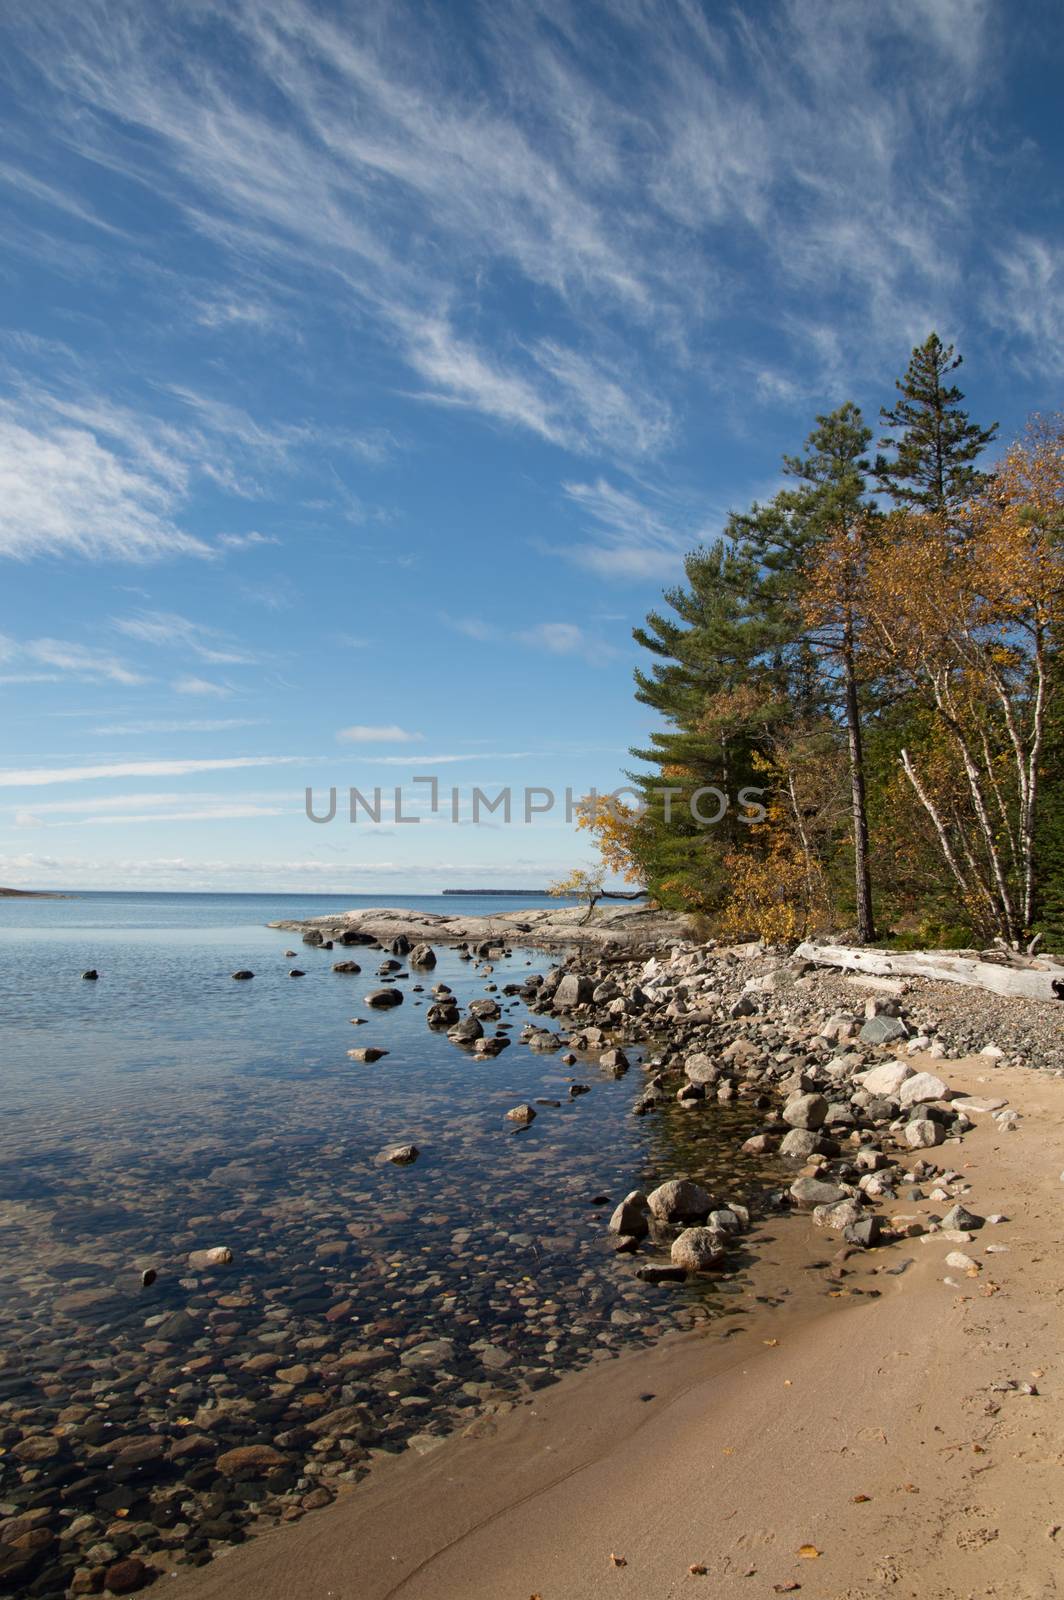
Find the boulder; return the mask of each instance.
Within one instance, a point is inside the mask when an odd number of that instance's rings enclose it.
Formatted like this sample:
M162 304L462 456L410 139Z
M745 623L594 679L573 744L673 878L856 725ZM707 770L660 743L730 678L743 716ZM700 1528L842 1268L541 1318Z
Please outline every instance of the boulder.
M646 1238L649 1228L649 1209L647 1195L640 1190L630 1192L616 1208L611 1217L608 1225L611 1232L617 1234L638 1239Z
M648 1204L653 1217L665 1222L702 1221L713 1208L714 1202L706 1190L692 1180L669 1180L653 1190L648 1197Z
M419 943L410 951L409 962L410 966L426 969L434 968L437 963L437 957L431 946L426 943Z
M694 1227L683 1230L672 1244L670 1254L673 1265L695 1272L709 1271L721 1265L726 1257L726 1241L723 1235L710 1227Z
M721 1075L721 1069L706 1053L700 1052L687 1057L684 1068L687 1079L693 1084L712 1085L716 1083Z
M898 1099L902 1108L945 1099L950 1093L948 1085L938 1077L928 1072L918 1072L903 1082L898 1094Z
M802 1209L812 1209L821 1205L833 1205L847 1198L846 1191L837 1185L808 1176L803 1176L795 1180L789 1191L793 1204Z
M379 1009L391 1008L402 1004L404 998L403 991L397 988L384 988L369 992L365 997L365 1003L372 1008Z
M531 1105L525 1103L514 1107L506 1113L506 1119L522 1125L529 1125L536 1117L537 1113Z
M480 1021L474 1016L467 1016L456 1023L448 1029L448 1038L459 1044L470 1044L483 1036L484 1030Z
M595 986L594 979L577 974L569 973L562 977L554 992L553 1005L555 1010L566 1010L591 1001Z
M821 1142L819 1134L808 1129L794 1128L783 1138L779 1147L779 1153L786 1158L793 1160L805 1160L819 1149Z
M814 1093L801 1093L791 1097L784 1106L782 1112L783 1120L796 1129L812 1130L820 1128L824 1123L828 1110L828 1101L821 1095Z
M99 975L97 969L86 969L81 975L82 979L86 981L97 981ZM234 976L253 976L250 972L245 974L234 974Z
M350 974L359 974L362 970L360 965L351 959L333 963L332 970L337 973Z
M388 1051L375 1047L368 1046L351 1049L347 1053L349 1058L363 1063L372 1064L388 1055Z
M916 1149L933 1147L943 1142L946 1132L940 1123L930 1118L915 1118L908 1123L904 1130L904 1139L909 1148Z
M888 1016L877 1016L866 1021L860 1030L859 1037L863 1043L877 1045L889 1043L907 1036L908 1031L904 1023L900 1018Z
M856 1075L855 1080L872 1096L896 1099L904 1082L915 1075L914 1070L909 1064L901 1061L885 1062L874 1068Z

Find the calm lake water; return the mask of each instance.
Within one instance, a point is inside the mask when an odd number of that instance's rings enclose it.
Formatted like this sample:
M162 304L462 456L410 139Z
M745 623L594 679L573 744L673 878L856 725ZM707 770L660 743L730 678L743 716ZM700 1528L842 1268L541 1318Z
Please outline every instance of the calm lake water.
M648 1286L635 1277L636 1262L613 1255L605 1222L626 1191L686 1174L735 1199L764 1188L765 1172L734 1154L757 1113L741 1108L693 1118L672 1104L650 1118L630 1115L643 1081L637 1050L629 1076L613 1080L586 1059L572 1069L516 1040L528 1014L520 1001L497 994L515 1043L494 1060L476 1060L424 1022L433 983L448 983L463 1006L555 959L517 947L489 976L441 945L435 971L402 977L405 1004L385 1013L364 1007L383 953L367 949L317 950L265 923L356 907L357 898L92 893L65 900L0 900L0 1439L0 1515L54 1502L58 1518L91 1512L103 1530L117 1513L137 1537L108 1536L117 1552L179 1546L185 1558L201 1561L245 1506L363 1475L378 1449L427 1448L490 1397L521 1395L564 1371L716 1313L739 1286ZM262 1482L232 1486L211 1464L221 1450L281 1437L286 1461ZM393 897L389 903L459 914L510 910L531 902L490 897ZM233 1265L214 1273L191 1272L187 1252L219 1244L233 1249ZM412 1140L421 1158L403 1168L374 1160L384 1145ZM504 1114L513 1104L543 1100L534 1124L516 1133ZM175 1535L158 1508L176 1482L186 1497ZM60 1594L67 1578L50 1557L31 1592ZM148 1435L147 1458L124 1466L116 1441ZM372 1044L389 1053L372 1067L348 1060L348 1049ZM338 958L358 959L361 975L333 973ZM202 1516L188 1510L193 1489L203 1500ZM254 981L232 982L235 969L251 968ZM569 1099L574 1077L592 1092ZM328 1424L344 1404L359 1413Z

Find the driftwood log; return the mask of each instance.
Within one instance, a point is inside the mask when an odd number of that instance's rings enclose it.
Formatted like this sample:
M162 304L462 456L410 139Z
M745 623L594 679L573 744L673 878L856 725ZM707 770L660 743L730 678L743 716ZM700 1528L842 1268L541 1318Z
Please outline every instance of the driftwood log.
M849 972L870 974L881 977L908 977L949 982L983 989L1006 996L1048 1001L1064 1001L1064 968L1050 969L1016 968L945 951L891 953L874 949L821 944L808 940L799 946L796 955L819 965L836 967Z

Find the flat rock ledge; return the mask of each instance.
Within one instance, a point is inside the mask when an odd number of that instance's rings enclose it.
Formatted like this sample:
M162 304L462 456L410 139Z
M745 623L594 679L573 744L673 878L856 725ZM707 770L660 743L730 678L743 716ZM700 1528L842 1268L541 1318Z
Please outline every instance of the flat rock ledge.
M370 908L301 920L286 920L269 923L271 928L303 933L318 929L325 939L340 942L344 933L366 935L385 945L403 933L412 943L523 945L549 947L634 947L690 938L685 917L636 904L598 906L589 922L585 908L568 906L546 907L500 913L489 916L447 915L390 907Z

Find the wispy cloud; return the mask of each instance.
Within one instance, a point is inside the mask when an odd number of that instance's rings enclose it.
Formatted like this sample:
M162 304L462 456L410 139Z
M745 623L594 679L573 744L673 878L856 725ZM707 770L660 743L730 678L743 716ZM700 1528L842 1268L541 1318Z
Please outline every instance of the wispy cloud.
M561 554L605 577L639 579L672 577L679 570L684 554L710 535L712 526L707 515L672 495L647 491L642 497L601 477L591 482L566 482L562 487L566 499L584 515L588 531L587 541L562 548Z
M114 778L171 777L203 772L310 763L314 758L299 756L244 756L237 757L198 759L144 760L62 767L0 768L0 788L34 787Z
M238 552L263 546L280 545L281 541L276 537L263 534L257 531L251 531L244 533L223 533L216 538L216 545L227 552Z
M21 646L22 654L33 660L85 681L108 681L127 686L139 685L149 681L146 677L130 668L119 658L105 651L73 642L47 638L30 640Z
M221 718L217 719L148 719L130 722L100 725L90 730L94 736L134 736L148 734L205 733L231 731L236 729L262 725L263 718Z
M338 741L348 743L403 744L423 742L424 734L407 730L398 725L353 725L339 730L336 735Z
M231 686L188 673L175 679L172 686L176 693L188 696L215 697L222 698L230 696L233 692Z
M112 626L124 635L152 646L177 648L211 664L253 664L257 658L252 654L226 643L223 636L216 630L177 614L157 611L145 611L131 617L112 619Z

